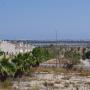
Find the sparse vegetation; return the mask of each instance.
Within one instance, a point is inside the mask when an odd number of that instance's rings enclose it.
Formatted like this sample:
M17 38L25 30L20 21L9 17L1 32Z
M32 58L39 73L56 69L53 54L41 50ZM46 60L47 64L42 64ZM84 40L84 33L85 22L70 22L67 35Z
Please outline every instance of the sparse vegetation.
M80 63L80 58L81 58L79 53L77 53L72 51L69 51L65 52L65 58L69 60L72 64L76 64Z
M35 85L36 86L33 86L31 90L40 90L39 86Z
M52 61L54 57L55 59L56 52L50 48L34 48L32 52L21 54L23 53L20 53L14 57L12 58L8 58L4 56L5 57L0 60L0 78L1 82L0 85L2 89L2 90L6 90L7 87L7 90L12 90L11 85L12 87L12 83L10 82L13 79L18 81L18 79L25 81L26 80L37 80L37 77L31 77L33 72L34 74L36 74L40 73L41 74L47 74L56 75L60 75L65 76L61 79L65 80L69 80L72 75L85 76L90 76L90 72L89 71L85 71L81 69L74 68L70 69L69 67L72 67L69 65L73 64L71 65L75 65L79 63L80 63L80 59L81 57L79 53L73 50L67 51L66 50L63 54L64 56L62 60L65 59L67 63L69 61L68 65L66 66L69 66L65 68L57 67L38 67L40 63L46 62L47 60L51 59ZM56 87L58 87L58 84L62 85L66 88L70 87L69 86L69 83L65 82L65 85L62 84L60 80L56 80L55 82L50 81L46 80L48 81L43 82L43 86L46 87L53 87L51 88ZM40 85L35 85L29 88L32 90L39 90L41 87L38 86ZM59 50L58 55L63 53L59 53L60 52ZM23 78L20 77L24 76L23 77ZM56 85L56 86L53 85L57 84ZM44 79L39 79L42 80ZM35 71L36 73L34 73ZM7 80L11 80L9 81Z
M9 79L7 80L3 81L5 82L0 82L0 90L2 89L3 90L12 90L11 86L12 88L12 84L10 80Z
M86 51L88 52L84 53L82 57L85 59L90 59L90 51Z
M12 59L11 59L4 57L4 58L0 60L0 80L3 81L7 79L9 77L17 78L18 77L22 77L22 75L28 74L31 68L31 67L35 67L39 66L40 63L49 59L52 58L51 52L45 48L36 48L31 52L22 54L20 53Z

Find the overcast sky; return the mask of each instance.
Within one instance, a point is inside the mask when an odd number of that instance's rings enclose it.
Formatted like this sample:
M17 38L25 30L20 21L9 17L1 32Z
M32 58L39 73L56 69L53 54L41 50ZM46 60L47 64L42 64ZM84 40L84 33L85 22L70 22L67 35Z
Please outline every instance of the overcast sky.
M81 39L90 39L90 0L0 0L0 39L23 39L46 40L51 40L55 39L55 34L57 29L58 36L58 39L72 39L76 40Z

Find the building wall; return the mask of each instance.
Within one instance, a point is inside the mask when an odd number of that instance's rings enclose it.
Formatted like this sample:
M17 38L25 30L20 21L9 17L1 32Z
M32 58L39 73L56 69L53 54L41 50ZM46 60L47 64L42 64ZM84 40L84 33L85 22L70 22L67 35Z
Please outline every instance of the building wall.
M15 54L15 46L13 44L9 43L5 42L7 41L2 41L4 42L1 42L0 46L1 50L5 52L6 53L11 54Z
M29 52L33 50L33 48L36 48L33 46L28 44L18 43L11 43L7 41L1 41L0 44L0 49L6 53L9 54L13 54L14 55L20 53L24 53Z

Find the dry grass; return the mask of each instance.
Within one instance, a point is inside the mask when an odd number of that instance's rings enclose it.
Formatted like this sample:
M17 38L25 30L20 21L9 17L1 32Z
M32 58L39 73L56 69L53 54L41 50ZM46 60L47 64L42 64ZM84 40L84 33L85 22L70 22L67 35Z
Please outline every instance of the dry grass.
M90 71L85 70L81 69L77 69L75 70L73 69L69 70L62 68L53 68L49 67L51 68L47 67L46 68L44 67L39 67L35 68L32 68L32 72L36 72L40 73L41 72L50 73L61 74L62 73L66 75L67 73L67 75L70 74L78 75L83 76L90 76Z
M12 90L12 84L10 80L6 80L6 81L0 83L0 90Z
M90 76L90 71L82 70L84 71L78 72L79 77L80 76Z
M39 86L35 85L36 86L33 86L31 90L40 90Z

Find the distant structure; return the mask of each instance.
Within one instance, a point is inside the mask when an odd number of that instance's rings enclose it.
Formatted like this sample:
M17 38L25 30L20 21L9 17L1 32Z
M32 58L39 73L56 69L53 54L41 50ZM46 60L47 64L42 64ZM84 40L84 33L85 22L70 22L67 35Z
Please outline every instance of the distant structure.
M82 40L80 41L66 40L59 40L55 41L57 40L53 41L55 40L51 41L47 41L43 40L44 41L36 40L18 40L15 42L20 42L27 43L32 45L41 47L53 45L55 46L57 42L57 46L68 47L82 47L85 48L83 47L88 48L90 47L90 41L86 41ZM9 41L12 42L14 42L14 40Z
M80 47L81 49L80 48L81 52L83 48L90 48L90 41L86 41L82 40L84 41L80 41L66 40L59 40L55 41L57 40L53 41L55 40L51 41L47 41L43 40L44 41L36 40L2 40L4 41L0 41L0 50L8 54L11 54L16 55L14 54L29 52L33 50L33 48L38 47L45 47L52 46L56 46L56 42L57 43L57 47L61 47L69 49L74 48L78 49L76 48Z
M11 55L15 55L19 53L24 53L29 52L33 50L34 47L35 49L35 46L29 44L25 44L22 42L16 42L4 41L0 41L0 50L6 53L7 54Z

